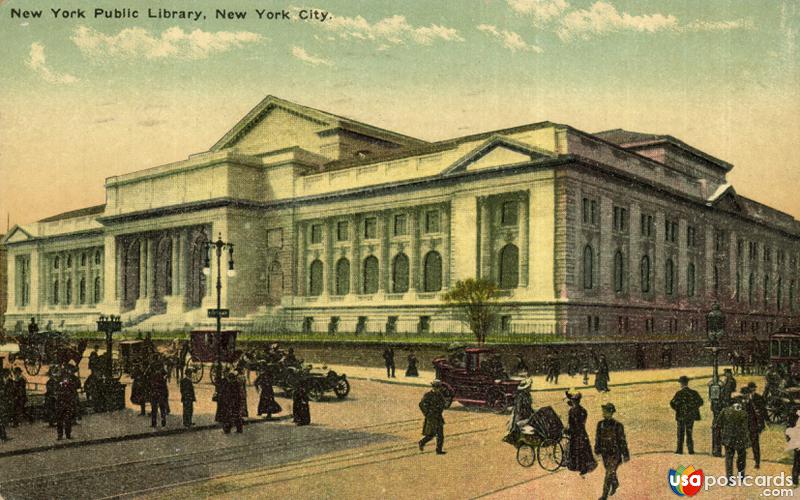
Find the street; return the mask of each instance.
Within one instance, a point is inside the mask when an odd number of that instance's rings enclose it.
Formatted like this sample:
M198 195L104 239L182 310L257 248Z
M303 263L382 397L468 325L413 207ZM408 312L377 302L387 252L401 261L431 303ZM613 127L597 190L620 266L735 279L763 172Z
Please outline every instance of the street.
M508 416L467 409L456 403L445 414L446 455L436 456L431 443L422 455L417 448L422 421L417 405L426 387L366 380L352 380L351 396L341 402L332 397L311 406L313 426L295 427L290 420L291 401L281 397L277 398L284 410L276 421L251 423L242 434L225 435L217 428L166 436L87 445L0 458L0 493L5 498L110 498L119 497L182 498L212 497L233 498L479 498L594 498L600 495L603 476L602 465L584 478L564 469L552 474L538 467L524 468L516 463L514 447L502 442ZM621 486L615 498L673 498L666 480L667 471L680 465L702 467L706 475L724 475L724 459L710 457L710 419L708 403L701 409L702 419L695 427L696 456L675 456L675 421L668 404L678 386L676 382L645 383L615 387L607 394L598 395L592 387L581 387L579 378L562 377L584 393L583 404L589 413L587 428L592 439L602 403L610 401L617 405L617 419L624 424L633 459L619 470ZM762 436L762 474L788 474L791 467L781 427L769 427ZM548 387L536 378L533 406L551 405L566 423L567 408L561 390L537 391ZM761 488L714 490L714 498L760 498ZM214 406L209 401L199 404L198 419L210 420ZM652 370L619 374L645 382L652 377ZM141 422L142 430L148 429L149 417L137 417L130 408L126 418ZM198 399L210 399L210 390L199 385ZM254 393L248 397L252 417L257 399ZM702 381L694 380L691 385L705 395ZM52 430L40 422L33 426L52 435ZM752 378L743 376L737 380L741 386ZM748 456L748 471L752 474L752 459ZM764 379L753 377L761 388ZM85 417L83 425L97 415ZM675 378L683 372L675 368Z

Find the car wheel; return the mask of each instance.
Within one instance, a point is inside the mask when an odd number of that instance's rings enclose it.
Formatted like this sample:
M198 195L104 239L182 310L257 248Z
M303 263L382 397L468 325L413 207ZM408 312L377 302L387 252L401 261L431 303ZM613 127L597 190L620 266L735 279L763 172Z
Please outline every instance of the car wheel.
M350 391L350 385L347 379L342 378L335 384L334 391L338 399L342 399L346 398Z

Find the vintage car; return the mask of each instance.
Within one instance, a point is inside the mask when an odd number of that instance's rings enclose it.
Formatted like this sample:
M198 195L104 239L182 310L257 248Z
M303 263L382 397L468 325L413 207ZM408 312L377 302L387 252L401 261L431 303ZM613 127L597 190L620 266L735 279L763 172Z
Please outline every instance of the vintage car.
M433 360L437 378L442 381L446 391L447 407L455 400L465 406L485 407L501 413L507 410L513 403L514 396L521 379L510 379L503 369L498 356L494 350L481 347L468 347L461 349L451 350L448 357L441 357Z
M338 399L345 399L350 392L351 387L346 374L340 374L324 366L319 370L315 370L313 365L298 366L283 366L276 365L275 382L282 389L287 396L291 396L295 388L302 384L307 390L309 397L312 401L321 401L324 397L326 392L333 392Z

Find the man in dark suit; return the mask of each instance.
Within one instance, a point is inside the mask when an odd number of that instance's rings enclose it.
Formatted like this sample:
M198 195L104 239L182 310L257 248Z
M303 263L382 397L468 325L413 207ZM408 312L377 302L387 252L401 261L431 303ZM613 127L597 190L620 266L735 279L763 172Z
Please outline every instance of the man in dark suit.
M166 417L168 401L168 388L166 379L167 375L163 365L160 361L155 361L151 367L149 375L149 391L151 406L151 426L156 428L159 410L161 415L161 427L166 426Z
M765 427L765 423L766 407L763 398L755 391L756 387L756 383L752 382L742 388L741 392L744 398L744 408L748 415L748 421L751 445L756 470L760 468L760 433L764 431Z
M737 472L741 476L745 476L746 456L746 449L751 446L748 416L743 406L744 402L743 396L734 393L732 400L732 405L722 410L719 417L721 433L721 441L725 451L725 457L726 477L733 477L733 465L734 455L736 455Z
M685 376L679 377L680 389L674 396L670 403L671 408L675 411L675 416L677 424L677 443L676 454L683 454L684 435L689 454L694 454L693 435L692 436L694 422L700 420L699 408L704 404L703 400L698 392L688 387L689 378Z
M395 361L394 356L395 356L393 348L391 346L387 346L383 352L383 360L384 358L387 374L387 378L395 378Z
M183 406L183 423L184 427L188 428L192 426L193 412L193 405L196 400L194 388L191 378L193 371L192 367L187 367L184 372L183 376L180 381L180 387L181 399Z
M597 425L594 453L601 456L606 471L604 480L603 493L599 500L607 500L608 496L614 495L619 486L619 483L616 472L620 464L630 460L630 455L624 431L624 426L612 417L616 410L612 402L601 406L603 415L603 419Z
M440 455L447 453L443 451L444 435L444 423L443 412L446 406L446 402L442 392L443 388L441 381L437 380L431 381L432 389L424 395L419 405L419 407L425 417L423 427L423 437L418 443L420 451L424 451L424 446L436 436L436 453Z

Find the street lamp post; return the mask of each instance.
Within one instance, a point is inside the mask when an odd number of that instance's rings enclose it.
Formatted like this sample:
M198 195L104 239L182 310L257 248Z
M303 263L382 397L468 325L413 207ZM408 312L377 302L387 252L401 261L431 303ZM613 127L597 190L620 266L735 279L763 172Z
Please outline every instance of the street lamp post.
M706 349L710 351L712 355L713 368L712 379L708 384L709 388L709 398L711 405L713 415L712 430L712 455L717 456L721 456L721 434L718 422L718 416L722 409L720 406L720 400L721 386L718 373L719 365L720 341L725 332L725 317L720 308L719 304L715 302L712 307L711 311L707 314L707 325L709 344Z
M221 349L221 321L222 317L221 300L222 281L221 280L221 257L224 249L228 249L229 257L227 275L234 278L236 274L233 261L234 245L223 241L220 234L217 241L210 242L206 243L206 256L203 271L204 275L210 276L210 252L213 248L216 252L217 264L217 277L216 281L217 303L217 307L215 311L216 323L216 374L217 384L221 379L222 370L221 363L222 354Z
M108 315L110 316L101 315L97 321L97 330L104 333L106 337L105 370L105 375L103 385L103 405L106 410L124 409L124 388L120 406L119 398L115 398L115 394L118 394L120 385L113 377L113 346L112 339L113 333L121 331L122 324L120 316Z

